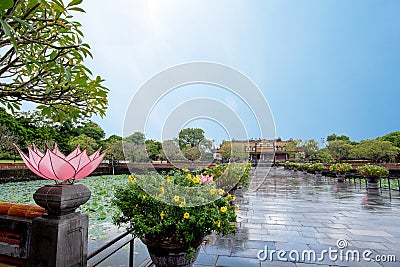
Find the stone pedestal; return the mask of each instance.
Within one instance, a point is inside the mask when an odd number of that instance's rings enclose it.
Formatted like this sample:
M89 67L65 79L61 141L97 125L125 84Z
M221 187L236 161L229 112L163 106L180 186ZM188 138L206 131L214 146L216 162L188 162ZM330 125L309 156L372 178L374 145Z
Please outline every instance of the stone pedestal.
M76 208L85 203L90 197L90 190L83 185L65 184L63 185L47 185L38 189L34 195L35 202L48 210L48 214L33 220L32 229L32 237L30 251L30 266L63 267L70 267L87 266L88 224L88 218L86 214L75 212Z

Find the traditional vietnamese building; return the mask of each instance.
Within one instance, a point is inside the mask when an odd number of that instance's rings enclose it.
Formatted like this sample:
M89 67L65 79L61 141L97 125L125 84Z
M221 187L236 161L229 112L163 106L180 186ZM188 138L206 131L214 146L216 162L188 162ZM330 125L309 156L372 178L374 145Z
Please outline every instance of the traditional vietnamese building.
M242 144L245 152L249 154L249 161L263 161L284 162L289 160L289 155L286 149L287 145L292 141L291 139L287 141L283 141L279 138L274 140L258 139L245 140L241 140L223 141L231 143L230 142ZM214 151L214 158L222 159L220 152L221 152L221 148Z

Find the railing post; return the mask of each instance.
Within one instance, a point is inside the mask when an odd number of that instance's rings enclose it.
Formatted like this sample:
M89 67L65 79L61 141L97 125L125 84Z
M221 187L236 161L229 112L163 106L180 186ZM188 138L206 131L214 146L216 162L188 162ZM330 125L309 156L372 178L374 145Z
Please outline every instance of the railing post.
M75 211L75 209L84 203L89 199L91 194L90 190L83 185L79 184L64 184L62 185L47 185L38 189L34 195L34 199L37 204L47 209L48 214L33 220L32 227L32 235L30 251L30 258L29 262L30 266L63 267L87 267L88 226L88 219L87 215Z
M134 243L135 239L131 239L130 244L129 242L130 246L129 244L130 248L128 249L130 249L129 256L129 267L133 267L134 265Z

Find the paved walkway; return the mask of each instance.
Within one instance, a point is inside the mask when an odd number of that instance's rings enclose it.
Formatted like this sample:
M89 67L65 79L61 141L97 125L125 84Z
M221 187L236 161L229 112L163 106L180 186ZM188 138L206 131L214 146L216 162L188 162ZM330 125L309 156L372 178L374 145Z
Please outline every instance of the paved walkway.
M237 200L241 208L239 214L239 230L235 237L227 238L215 238L207 245L201 248L199 257L195 263L195 267L206 266L255 266L259 267L270 266L400 266L400 192L392 191L391 196L387 190L366 194L365 185L355 185L349 182L337 183L334 179L322 177L318 178L313 175L290 171L279 168L271 170L262 186L255 193L246 193ZM378 255L389 258L393 254L398 262L377 262L373 259ZM266 174L265 169L258 168L256 173L258 177ZM138 258L143 259L143 253L139 252ZM351 256L349 260L345 260L347 255ZM371 260L364 260L363 256ZM359 254L360 261L356 260Z

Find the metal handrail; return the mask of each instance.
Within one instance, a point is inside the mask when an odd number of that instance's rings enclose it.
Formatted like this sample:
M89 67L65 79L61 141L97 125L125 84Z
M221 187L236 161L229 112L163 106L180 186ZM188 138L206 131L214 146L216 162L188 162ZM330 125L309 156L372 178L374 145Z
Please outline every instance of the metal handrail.
M98 259L97 259L92 263L88 264L89 267L93 267L98 265L114 254L122 248L127 244L129 243L129 267L133 267L134 259L133 260L134 250L134 238L135 237L131 236L129 238L117 246ZM103 252L107 249L115 244L127 236L130 235L130 232L125 232L94 251L89 254L87 260L88 258L88 261Z

